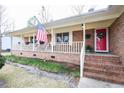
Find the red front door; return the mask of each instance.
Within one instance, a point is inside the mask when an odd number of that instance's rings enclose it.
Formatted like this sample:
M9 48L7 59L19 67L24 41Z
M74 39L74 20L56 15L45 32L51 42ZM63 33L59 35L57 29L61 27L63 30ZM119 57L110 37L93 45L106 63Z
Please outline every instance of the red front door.
M108 38L108 34L107 29L96 29L95 34L95 51L98 52L108 52L108 44L107 46L108 42L107 40Z

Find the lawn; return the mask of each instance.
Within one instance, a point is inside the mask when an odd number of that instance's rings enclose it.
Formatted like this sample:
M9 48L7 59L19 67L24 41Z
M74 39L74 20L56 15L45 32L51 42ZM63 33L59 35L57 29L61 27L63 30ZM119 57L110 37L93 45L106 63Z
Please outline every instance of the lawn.
M48 61L44 62L44 61L40 59L30 58L22 57L18 57L13 55L9 55L4 57L9 61L16 63L23 64L23 65L27 65L39 68L41 70L50 72L55 73L62 73L74 76L75 77L79 77L80 73L79 75L79 69L75 70L72 69L67 67L62 64L56 63L52 61Z

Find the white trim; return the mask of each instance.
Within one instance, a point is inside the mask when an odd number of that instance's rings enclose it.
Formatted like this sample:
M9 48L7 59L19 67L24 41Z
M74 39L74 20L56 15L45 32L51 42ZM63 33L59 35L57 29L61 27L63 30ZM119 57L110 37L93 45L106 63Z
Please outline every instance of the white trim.
M95 29L94 34L95 35L94 40L94 44L95 52L109 52L109 33L107 32L109 32L108 28L99 28ZM106 29L106 38L107 42L106 43L106 48L108 49L104 50L96 50L96 29L97 31L99 29Z

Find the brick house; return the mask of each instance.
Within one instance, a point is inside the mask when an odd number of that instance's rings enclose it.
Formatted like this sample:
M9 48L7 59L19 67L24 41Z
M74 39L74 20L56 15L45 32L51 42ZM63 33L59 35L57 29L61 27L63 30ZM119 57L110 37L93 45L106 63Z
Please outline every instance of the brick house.
M33 27L29 27L9 33L12 37L12 54L19 56L22 56L36 58L51 60L58 61L56 62L61 62L78 65L79 65L84 68L81 69L84 76L97 79L114 82L117 83L124 83L124 46L123 48L124 42L123 38L124 36L124 6L120 6L118 5L116 6L112 5L114 6L109 6L107 9L91 12L77 16L72 17L59 20L55 21L45 24L44 25L48 33L48 42L50 42L46 45L42 44L36 46L35 39L36 29ZM84 64L80 64L83 54L85 58ZM81 50L86 50L84 51L81 54ZM85 47L82 46L85 44Z

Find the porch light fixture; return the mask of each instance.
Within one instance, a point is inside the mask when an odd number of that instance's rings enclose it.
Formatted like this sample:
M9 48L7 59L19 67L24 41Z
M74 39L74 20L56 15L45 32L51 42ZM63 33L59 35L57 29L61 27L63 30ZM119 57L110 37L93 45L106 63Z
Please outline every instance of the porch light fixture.
M83 24L81 24L82 30L83 28Z

